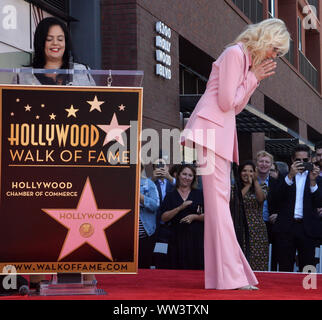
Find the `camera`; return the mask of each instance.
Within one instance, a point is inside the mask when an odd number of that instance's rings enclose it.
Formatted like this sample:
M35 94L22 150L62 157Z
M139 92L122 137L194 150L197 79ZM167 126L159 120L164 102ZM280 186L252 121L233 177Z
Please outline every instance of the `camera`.
M313 169L313 164L310 162L304 162L300 165L304 168L304 170L312 171Z

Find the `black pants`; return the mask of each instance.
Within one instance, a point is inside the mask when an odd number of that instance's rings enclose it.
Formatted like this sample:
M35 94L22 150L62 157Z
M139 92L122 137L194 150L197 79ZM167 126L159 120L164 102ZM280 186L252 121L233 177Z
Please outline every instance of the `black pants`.
M304 267L310 265L316 266L315 252L316 240L307 236L304 230L304 226L303 222L299 222L293 221L291 231L286 233L276 233L275 236L276 241L275 245L277 253L277 258L279 265L279 271L292 272L294 269L295 258L296 254L296 250L298 251L299 265L299 271L302 272Z
M138 264L139 268L150 268L150 267L153 263L153 252L155 244L155 234L152 235L147 237L141 238L139 238L139 251Z
M275 235L272 230L273 228L273 224L265 221L266 226L268 235L268 240L271 245L272 245L271 252L271 271L277 271L277 263L278 265L276 250L276 239Z

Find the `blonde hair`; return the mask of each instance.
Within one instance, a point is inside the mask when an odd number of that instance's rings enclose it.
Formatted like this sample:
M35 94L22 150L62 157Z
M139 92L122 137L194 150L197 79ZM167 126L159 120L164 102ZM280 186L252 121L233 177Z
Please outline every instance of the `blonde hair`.
M282 20L276 18L270 19L272 18L261 21L260 23L248 25L244 31L237 37L233 43L228 46L233 45L241 42L246 50L251 53L252 57L252 64L255 66L260 64L264 60L266 55L266 51L272 48L277 48L281 52L281 56L285 55L289 51L290 35L285 24Z
M257 160L262 157L269 157L271 159L272 163L274 162L274 158L273 155L264 150L260 150L262 151L257 152L256 156L256 160Z

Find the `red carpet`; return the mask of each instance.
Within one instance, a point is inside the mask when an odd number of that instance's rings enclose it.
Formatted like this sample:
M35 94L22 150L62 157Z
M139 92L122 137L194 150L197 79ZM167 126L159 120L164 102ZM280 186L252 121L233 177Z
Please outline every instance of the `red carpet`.
M316 275L316 289L305 290L303 286L303 279L308 276L304 274L282 273L267 273L257 272L256 275L259 281L259 291L237 290L203 290L203 271L159 270L155 270L141 269L137 275L127 275L123 274L119 275L97 275L98 288L103 289L107 292L107 295L97 296L68 296L50 297L28 296L1 296L0 300L76 300L322 300L322 275Z

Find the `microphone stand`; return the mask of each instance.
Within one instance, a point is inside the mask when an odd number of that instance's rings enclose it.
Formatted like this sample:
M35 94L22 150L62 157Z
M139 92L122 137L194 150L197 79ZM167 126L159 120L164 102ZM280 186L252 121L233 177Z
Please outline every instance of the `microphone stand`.
M72 54L70 52L69 57L69 61L68 66L69 70L68 75L68 85L72 85L73 83L73 76L74 62Z

